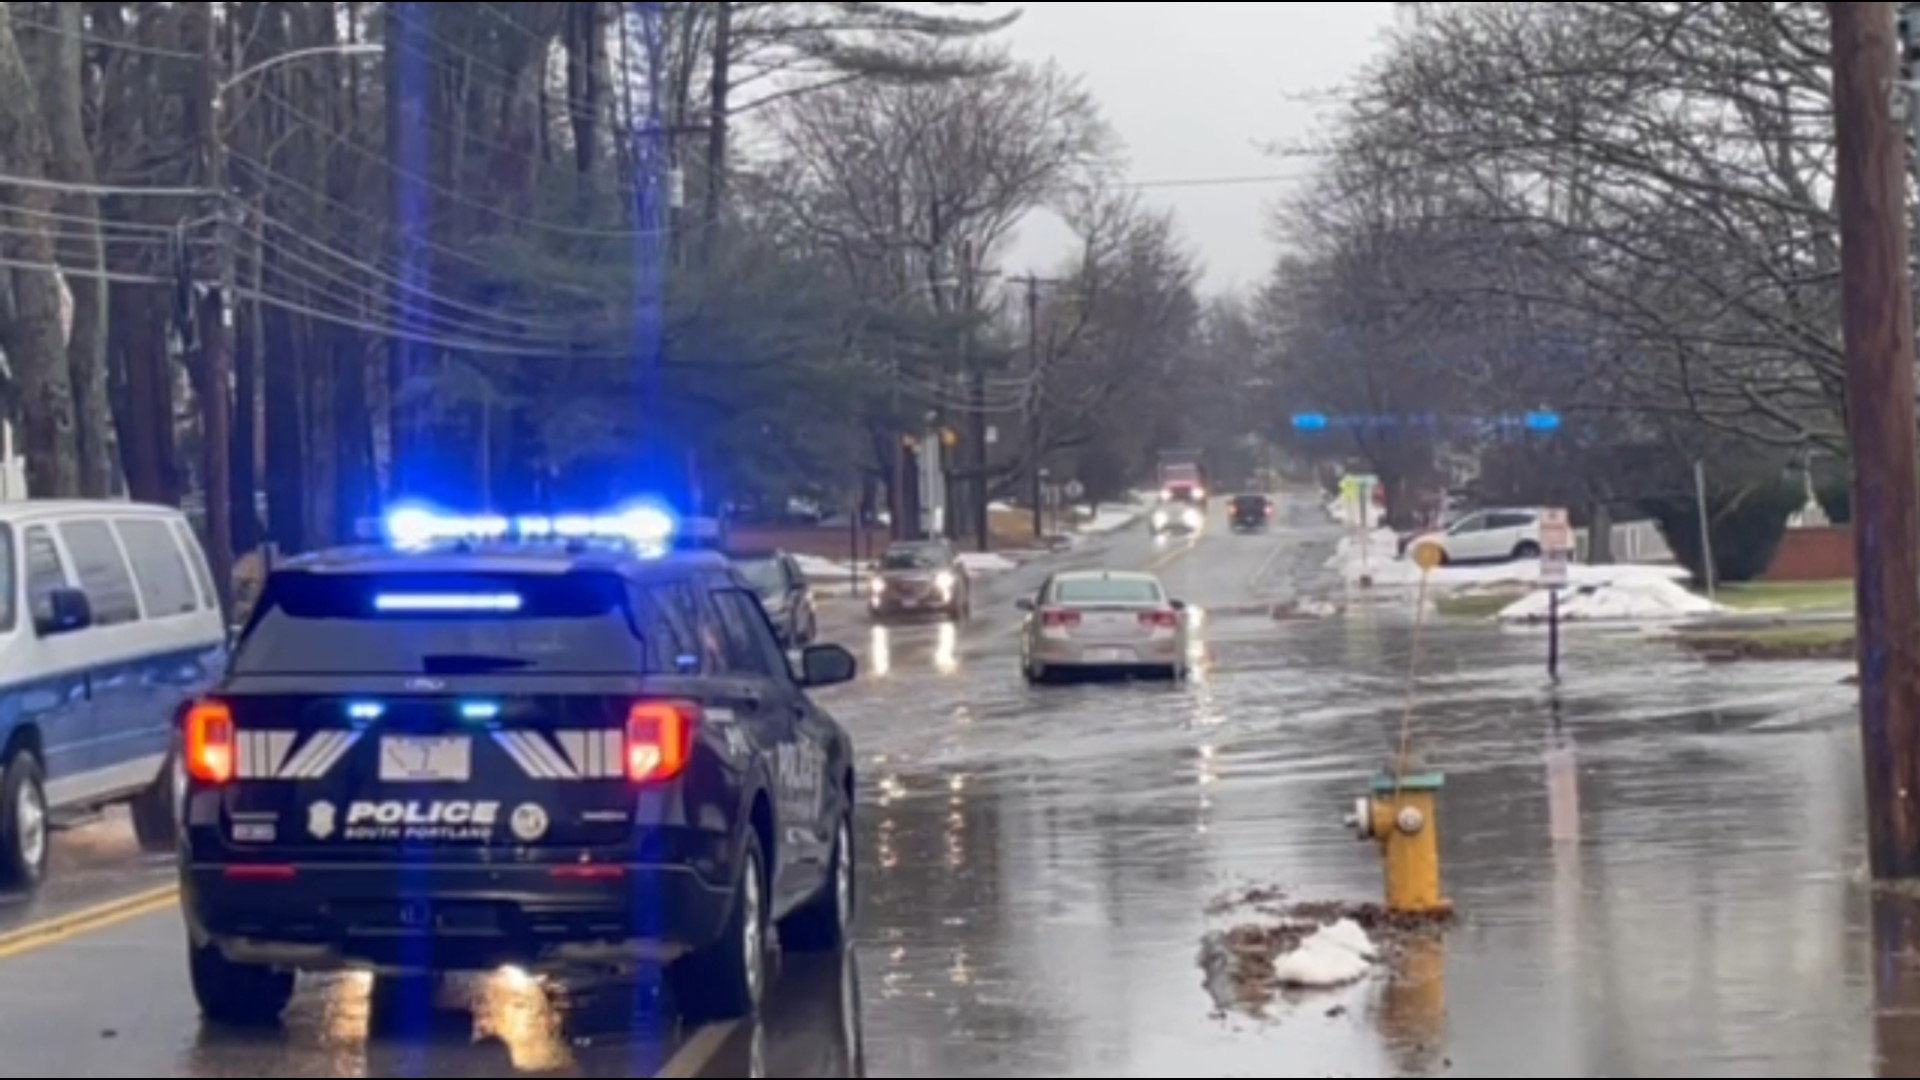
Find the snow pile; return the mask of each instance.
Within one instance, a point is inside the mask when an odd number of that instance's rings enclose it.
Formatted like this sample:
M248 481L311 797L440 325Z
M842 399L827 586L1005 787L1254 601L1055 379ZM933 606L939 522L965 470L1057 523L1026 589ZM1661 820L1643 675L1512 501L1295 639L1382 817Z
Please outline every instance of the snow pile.
M1370 504L1365 507L1365 521L1362 520L1362 508L1351 498L1336 497L1326 502L1326 508L1329 515L1335 522L1350 527L1365 527L1376 528L1381 525L1385 514L1385 508Z
M1648 622L1697 619L1723 613L1724 607L1695 594L1668 577L1644 573L1645 568L1580 568L1585 570L1613 570L1611 579L1575 583L1559 592L1559 617L1564 621L1589 622ZM1505 622L1532 623L1549 619L1552 593L1540 589L1500 611L1499 618Z
M980 576L1003 573L1018 569L1018 563L1002 555L991 553L963 553L959 557L961 563L969 575Z
M1317 989L1339 988L1357 982L1366 976L1380 957L1380 951L1364 929L1351 919L1342 919L1310 933L1299 945L1275 960L1273 980L1286 988Z
M792 557L810 583L845 584L851 582L859 571L851 564L815 556L802 554Z

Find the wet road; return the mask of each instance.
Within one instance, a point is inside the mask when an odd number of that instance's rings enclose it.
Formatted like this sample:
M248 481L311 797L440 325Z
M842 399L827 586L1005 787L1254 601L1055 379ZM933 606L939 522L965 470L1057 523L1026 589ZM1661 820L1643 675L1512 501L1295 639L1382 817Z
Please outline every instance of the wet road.
M1013 601L1062 560L1027 568L982 590L974 626L867 629L855 619L833 621L868 664L864 681L829 698L863 753L863 926L852 972L836 964L788 971L763 1024L683 1034L642 1006L559 1008L504 977L457 990L432 1037L385 1032L365 981L346 978L311 985L282 1033L256 1042L200 1033L187 990L177 912L155 910L0 952L0 1076L569 1076L1808 1076L1920 1076L1920 981L1897 956L1920 951L1920 920L1870 903L1859 883L1858 762L1842 668L1816 664L1705 668L1669 647L1614 633L1572 635L1564 685L1548 686L1538 636L1483 627L1415 629L1401 605L1357 603L1344 618L1278 623L1249 611L1256 600L1347 599L1324 564L1337 536L1299 503L1276 534L1157 545L1133 531L1063 560L1158 569L1177 594L1206 610L1206 660L1192 685L1028 688L1016 672ZM1378 865L1339 820L1398 738L1415 654L1422 672L1411 729L1426 760L1449 775L1440 818L1450 891L1465 918L1444 943L1401 959L1396 976L1280 1009L1273 1023L1215 1018L1195 960L1212 897L1243 884L1279 884L1298 897L1375 898ZM151 870L76 870L58 904L139 888Z

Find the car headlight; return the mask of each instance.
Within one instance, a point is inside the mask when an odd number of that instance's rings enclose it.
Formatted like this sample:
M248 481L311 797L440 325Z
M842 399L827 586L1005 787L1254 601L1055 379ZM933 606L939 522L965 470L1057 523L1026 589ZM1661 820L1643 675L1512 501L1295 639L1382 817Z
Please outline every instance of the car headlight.
M1165 511L1156 511L1153 515L1153 523L1157 526L1163 526L1168 523L1169 518Z
M1197 510L1189 509L1183 514L1183 520L1186 525L1191 528L1198 528L1203 522L1203 517Z
M886 592L886 583L884 578L876 577L870 580L870 591L876 596Z
M942 571L935 578L936 588L943 592L952 592L958 583L955 576L951 571Z

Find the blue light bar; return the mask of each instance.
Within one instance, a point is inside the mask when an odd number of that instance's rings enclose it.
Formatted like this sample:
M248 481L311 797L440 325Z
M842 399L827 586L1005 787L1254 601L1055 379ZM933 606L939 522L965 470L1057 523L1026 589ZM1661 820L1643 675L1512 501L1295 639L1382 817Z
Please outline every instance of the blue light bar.
M351 719L362 721L379 720L385 713L385 706L378 702L355 702L348 705L347 711Z
M603 514L532 515L510 518L494 515L443 515L420 506L393 510L384 521L386 536L395 547L418 549L438 543L462 541L542 542L608 540L646 549L663 549L671 544L679 528L673 515L658 507L643 505Z
M1292 425L1294 429L1302 432L1313 431L1325 431L1329 425L1328 419L1324 414L1316 413L1299 413L1292 418Z
M1530 413L1525 417L1524 424L1528 430L1536 432L1551 432L1559 430L1562 424L1562 420L1558 413L1543 410Z
M460 712L463 719L471 721L482 721L493 720L499 716L502 707L497 703L492 702L465 702L460 707Z
M384 612L439 613L491 612L513 612L521 610L524 598L515 593L488 594L425 593L408 594L381 594L375 597L375 609Z

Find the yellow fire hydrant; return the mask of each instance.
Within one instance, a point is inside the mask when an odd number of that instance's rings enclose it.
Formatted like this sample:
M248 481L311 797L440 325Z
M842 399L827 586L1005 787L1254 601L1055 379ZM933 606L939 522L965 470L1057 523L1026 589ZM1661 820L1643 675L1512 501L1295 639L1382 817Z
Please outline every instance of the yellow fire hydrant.
M1437 795L1444 785L1444 776L1436 772L1404 777L1380 776L1373 781L1370 796L1357 800L1354 811L1346 820L1362 840L1377 841L1383 862L1386 909L1399 915L1442 916L1452 914L1452 903L1443 896L1436 815Z

